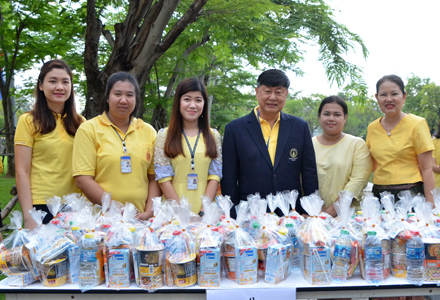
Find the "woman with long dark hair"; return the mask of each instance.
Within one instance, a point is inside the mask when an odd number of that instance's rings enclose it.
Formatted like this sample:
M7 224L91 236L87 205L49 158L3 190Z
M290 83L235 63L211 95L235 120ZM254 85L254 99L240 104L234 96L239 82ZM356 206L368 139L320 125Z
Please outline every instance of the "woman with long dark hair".
M71 69L63 60L52 60L47 62L42 66L35 89L35 96L36 100L33 110L22 115L19 119L16 131L15 140L16 181L19 200L23 212L25 228L31 229L36 226L28 211L34 207L48 212L43 222L48 223L52 217L45 204L45 199L55 195L61 197L67 194L79 191L72 177L72 158L73 142L77 129L84 120L76 111Z
M211 199L215 197L222 172L221 141L220 134L215 130L210 128L208 98L206 89L202 82L196 78L189 78L180 82L176 89L169 127L159 131L155 147L155 158L154 162L156 178L163 192L165 199L171 199L179 201L183 195L187 197L192 205L192 211L199 214L202 210L201 195L208 195Z
M154 180L153 155L156 133L152 126L135 117L138 108L140 104L140 90L137 81L131 74L124 72L119 72L111 75L107 82L102 108L102 114L82 124L78 130L74 145L73 158L73 175L78 186L92 203L100 204L104 192L111 193L113 199L124 204L128 202L133 203L140 212L137 218L144 219L149 218L151 213L152 197L156 197L161 195L158 183Z

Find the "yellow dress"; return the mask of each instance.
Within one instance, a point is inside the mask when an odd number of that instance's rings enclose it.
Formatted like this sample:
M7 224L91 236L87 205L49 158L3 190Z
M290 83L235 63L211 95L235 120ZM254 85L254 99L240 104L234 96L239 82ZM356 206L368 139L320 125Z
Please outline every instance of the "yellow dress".
M194 158L195 168L194 173L197 174L198 185L196 190L187 190L187 180L188 176L191 172L191 154L184 136L182 134L182 144L184 155L180 155L172 159L165 156L164 151L164 147L168 128L159 130L156 140L154 151L154 165L156 180L160 183L171 180L174 188L179 198L186 196L192 205L192 212L199 213L202 204L201 198L204 194L209 180L215 180L220 181L222 174L221 136L215 129L210 129L215 139L218 154L217 158L213 160L209 157L205 156L206 150L205 141L201 133L199 139L196 149ZM187 138L192 148L194 148L197 136Z

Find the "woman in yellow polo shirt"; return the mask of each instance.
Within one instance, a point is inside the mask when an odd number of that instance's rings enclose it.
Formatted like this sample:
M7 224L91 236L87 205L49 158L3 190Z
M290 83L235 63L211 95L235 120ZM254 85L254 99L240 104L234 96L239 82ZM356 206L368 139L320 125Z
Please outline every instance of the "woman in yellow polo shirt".
M331 96L322 100L318 110L319 121L323 132L321 135L315 136L312 140L315 152L317 166L320 196L324 201L324 211L335 217L336 211L333 204L338 200L340 191L347 190L351 192L355 198L352 205L359 209L359 202L356 200L361 200L363 190L366 186L372 170L372 160L369 149L364 140L360 138L342 132L348 116L348 107L344 100L338 96Z
M401 111L407 95L404 88L404 84L400 77L393 75L388 75L380 79L376 85L377 94L375 96L381 111L386 115L374 121L368 126L367 140L374 162L373 193L377 197L384 191L388 191L396 195L403 190L409 190L415 193L423 193L428 201L433 202L431 191L435 188L434 176L432 170L432 153L434 149L426 119Z
M75 140L73 152L73 176L78 186L92 203L101 204L101 199L104 192L111 193L113 199L122 203L131 202L140 210L139 218L146 219L151 216L152 197L156 197L161 195L159 187L154 178L153 155L156 132L153 127L142 120L134 117L140 104L140 90L136 79L128 73L119 72L110 76L107 82L103 104L103 110L102 114L83 123L78 130Z
M23 213L25 228L33 229L36 225L28 212L34 207L48 212L43 222L48 223L52 218L45 204L45 199L55 195L61 197L67 194L79 191L71 175L72 167L71 163L74 137L79 126L83 122L83 118L76 113L71 70L65 62L60 60L52 60L45 63L41 69L35 90L36 100L34 109L20 117L16 129L15 142L16 181L19 200Z
M199 213L203 210L201 200L202 194L214 199L222 173L221 138L218 132L210 128L208 98L206 89L202 82L196 78L188 78L179 83L176 89L169 127L159 131L155 148L155 161L154 161L156 177L166 199L180 200L182 196L188 197L193 213Z

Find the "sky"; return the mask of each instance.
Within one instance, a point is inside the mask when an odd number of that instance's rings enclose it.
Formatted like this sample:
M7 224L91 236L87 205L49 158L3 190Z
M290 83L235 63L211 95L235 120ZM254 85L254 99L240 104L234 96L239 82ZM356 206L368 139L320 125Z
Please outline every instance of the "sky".
M384 75L395 74L401 77L406 84L406 79L414 74L421 78L430 78L435 84L440 84L440 0L370 0L366 1L354 0L332 0L327 1L334 10L335 21L343 24L351 31L359 35L363 40L369 52L368 58L364 60L360 47L354 52L349 53L347 57L348 61L357 65L362 68L364 73L363 77L368 87L368 96L374 97L375 91L375 84ZM302 91L301 95L305 96L315 93L326 95L336 94L343 88L338 88L335 82L331 87L326 78L325 71L318 59L318 47L308 47L304 56L305 60L298 65L305 73L303 77L297 77L293 74L289 74L292 91Z

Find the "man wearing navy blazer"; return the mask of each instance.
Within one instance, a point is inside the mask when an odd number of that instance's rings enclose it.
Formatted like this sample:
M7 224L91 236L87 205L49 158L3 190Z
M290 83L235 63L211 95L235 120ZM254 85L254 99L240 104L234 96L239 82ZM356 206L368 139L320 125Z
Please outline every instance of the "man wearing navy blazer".
M284 71L273 69L260 73L255 91L258 104L248 115L235 120L227 124L225 128L222 153L223 157L223 176L221 182L222 194L230 196L235 206L242 200L247 200L247 195L259 193L264 199L268 194L296 189L299 193L299 197L309 195L319 189L314 150L308 126L305 121L297 117L283 113L282 109L286 103L290 82ZM298 198L296 209L301 214L305 213ZM231 216L235 216L235 209L231 209Z

